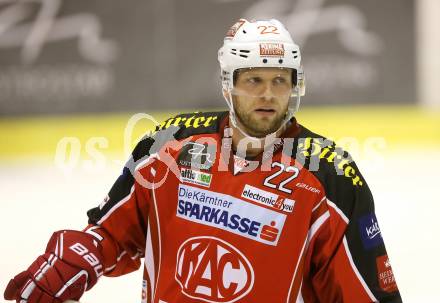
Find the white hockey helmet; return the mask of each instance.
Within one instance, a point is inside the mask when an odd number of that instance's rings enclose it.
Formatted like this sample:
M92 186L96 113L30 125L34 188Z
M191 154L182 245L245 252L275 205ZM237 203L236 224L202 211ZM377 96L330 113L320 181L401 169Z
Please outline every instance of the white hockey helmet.
M236 126L236 119L231 96L234 89L234 72L240 69L246 68L263 67L272 67L292 69L293 86L292 87L291 97L295 99L293 104L289 103L289 108L286 114L285 122L291 119L298 109L300 102L300 97L305 95L305 79L301 64L301 56L299 48L292 39L290 34L281 22L275 19L252 21L251 22L245 19L241 19L230 28L225 37L223 46L218 50L218 58L221 69L222 88L230 94L225 98L231 112L231 117L232 123Z

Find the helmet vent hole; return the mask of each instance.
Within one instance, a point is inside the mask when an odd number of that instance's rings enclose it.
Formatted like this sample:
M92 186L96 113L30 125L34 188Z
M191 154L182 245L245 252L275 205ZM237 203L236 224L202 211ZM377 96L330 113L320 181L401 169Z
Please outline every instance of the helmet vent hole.
M248 58L248 55L240 54L239 56L244 58Z
M263 59L263 63L267 63L269 61L267 59Z
M242 53L250 53L250 50L245 50L243 49L239 51Z
M247 33L244 29L243 32L245 35Z
M296 56L295 54L294 59L298 58L297 54Z
M292 51L293 54L297 54L297 51Z
M280 58L278 62L281 64L283 63L283 60L281 59Z

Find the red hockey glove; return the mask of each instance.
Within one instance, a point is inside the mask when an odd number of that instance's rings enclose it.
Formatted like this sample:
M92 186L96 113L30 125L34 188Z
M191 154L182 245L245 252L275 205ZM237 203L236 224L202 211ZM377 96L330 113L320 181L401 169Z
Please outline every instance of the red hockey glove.
M46 253L38 257L27 270L22 272L13 278L9 283L5 291L4 296L5 300L16 300L16 302L39 303L60 303L70 299L73 300L79 300L83 293L95 285L98 279L102 274L102 256L99 249L97 241L89 234L83 232L70 230L62 230L54 233L49 241L46 249Z

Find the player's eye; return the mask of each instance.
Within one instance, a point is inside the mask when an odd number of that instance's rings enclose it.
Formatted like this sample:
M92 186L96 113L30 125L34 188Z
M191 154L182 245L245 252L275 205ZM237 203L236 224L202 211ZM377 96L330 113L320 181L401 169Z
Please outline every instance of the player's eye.
M283 84L287 83L287 79L283 77L276 77L273 81L274 84Z
M251 77L247 79L247 83L254 85L259 84L263 81L262 80L260 77Z

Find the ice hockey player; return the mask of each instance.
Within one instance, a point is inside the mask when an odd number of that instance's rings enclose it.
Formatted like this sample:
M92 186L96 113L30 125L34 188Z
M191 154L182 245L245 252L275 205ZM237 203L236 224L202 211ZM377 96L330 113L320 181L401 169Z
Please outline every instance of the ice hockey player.
M122 172L101 204L88 211L88 225L83 231L63 230L54 233L48 243L45 253L10 281L4 293L5 299L31 303L56 303L71 299L77 300L97 283L100 276L116 277L139 269L142 258L145 264L142 302L183 303L198 302L251 302L256 303L279 302L325 302L330 303L401 302L375 213L373 198L366 182L350 155L330 141L299 124L294 116L305 90L305 81L299 49L284 26L277 20L248 21L241 19L230 28L218 53L221 70L223 94L229 107L229 111L183 114L170 118L157 127L156 132L139 142Z

